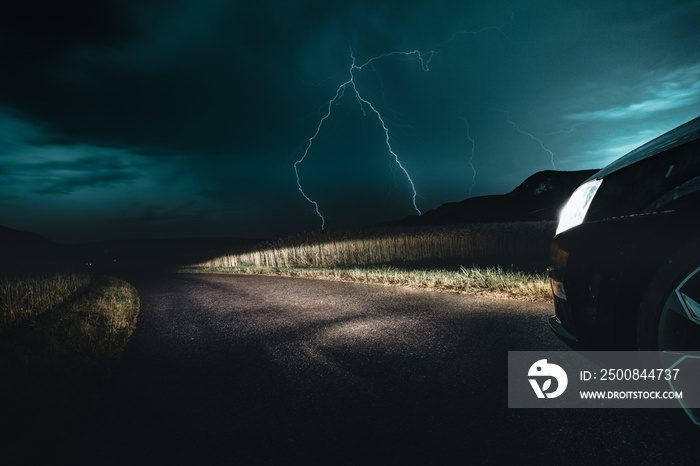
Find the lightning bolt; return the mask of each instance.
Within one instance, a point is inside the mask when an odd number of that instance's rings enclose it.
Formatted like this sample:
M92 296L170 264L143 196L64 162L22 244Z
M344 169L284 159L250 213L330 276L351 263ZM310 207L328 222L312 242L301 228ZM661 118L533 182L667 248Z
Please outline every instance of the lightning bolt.
M410 185L413 208L419 215L423 215L417 204L417 191L414 183L409 173L400 160L398 155L393 149L388 128L384 119L381 114L371 102L363 97L356 85L356 73L360 73L366 67L372 68L376 61L389 58L401 58L419 61L422 71L428 72L432 60L442 47L463 35L477 35L489 31L495 30L505 35L502 28L515 20L512 14L510 20L502 25L485 27L477 31L459 31L454 33L446 40L440 43L427 52L423 53L418 50L408 51L395 51L384 53L368 59L359 64L352 50L350 51L351 63L348 72L348 79L338 86L334 95L328 102L326 106L326 113L320 120L313 135L310 137L301 157L293 165L298 189L301 194L309 203L313 205L314 211L321 221L321 230L325 228L326 220L320 210L318 202L309 197L303 189L299 173L299 165L303 163L309 153L325 122L331 116L333 107L343 98L346 92L352 93L359 104L364 116L368 114L374 114L381 125L385 138L385 145L395 164L404 174ZM468 134L468 138L472 141L472 156L469 161L473 171L472 188L475 182L476 172L472 163L474 155L474 142Z
M389 130L381 114L372 103L363 97L356 86L355 73L362 71L365 67L370 66L376 61L386 57L399 56L419 60L423 71L429 71L429 63L434 53L433 51L424 54L416 50L408 52L390 52L373 57L358 65L351 49L350 55L352 60L349 70L349 79L343 83L337 88L334 97L327 103L327 111L320 121L313 136L308 139L308 143L301 158L293 164L298 190L306 200L314 206L314 211L321 220L321 229L325 229L325 218L319 208L318 202L310 198L304 191L300 179L298 167L306 158L315 140L318 136L326 120L331 116L333 107L345 94L348 89L353 93L365 117L368 112L376 115L384 133L386 146L396 165L404 174L410 185L412 193L412 204L418 215L423 215L417 204L417 191L414 183L409 173L400 160L398 155L391 146ZM427 59L423 56L427 54Z
M542 149L549 154L550 154L550 158L551 164L554 170L556 170L555 160L555 156L553 152L545 146L541 139L538 138L532 134L521 129L516 123L512 121L510 116L510 112L504 111L506 115L508 122L520 133L527 136L538 143Z
M502 28L514 22L515 14L511 14L510 19L506 22L500 25L496 26L486 26L479 30L475 31L458 31L454 33L450 37L433 48L436 51L443 46L448 43L453 41L460 36L465 35L478 35L488 31L497 31L503 35L506 35Z
M573 125L568 129L566 130L560 130L547 133L542 133L546 136L550 136L564 134L569 134L573 133L575 129L579 126L586 124L584 123L576 123Z
M477 175L475 167L473 164L473 160L475 156L475 143L474 139L470 135L470 128L468 120L466 118L462 117L466 125L467 138L470 142L471 146L470 155L468 162L471 168L472 172L472 182L469 191L468 197L471 197L473 188L474 188L476 181L476 175Z

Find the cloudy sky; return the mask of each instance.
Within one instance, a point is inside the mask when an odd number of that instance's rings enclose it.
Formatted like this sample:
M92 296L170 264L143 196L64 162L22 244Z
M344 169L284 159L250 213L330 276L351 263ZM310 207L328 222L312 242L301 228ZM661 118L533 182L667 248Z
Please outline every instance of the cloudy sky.
M198 236L266 237L312 230L344 228L400 218L473 196L508 192L535 171L600 168L640 144L700 114L700 1L510 1L374 0L336 1L94 0L28 1L3 4L0 26L0 225L36 232L65 243L108 239Z

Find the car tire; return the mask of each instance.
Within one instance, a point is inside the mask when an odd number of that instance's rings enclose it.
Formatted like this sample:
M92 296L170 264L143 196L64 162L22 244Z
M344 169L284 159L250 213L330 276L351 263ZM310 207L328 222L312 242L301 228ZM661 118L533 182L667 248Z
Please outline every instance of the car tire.
M684 246L671 255L668 261L655 273L641 299L637 321L637 345L639 350L648 351L670 350L675 351L696 351L700 350L700 293L700 240Z

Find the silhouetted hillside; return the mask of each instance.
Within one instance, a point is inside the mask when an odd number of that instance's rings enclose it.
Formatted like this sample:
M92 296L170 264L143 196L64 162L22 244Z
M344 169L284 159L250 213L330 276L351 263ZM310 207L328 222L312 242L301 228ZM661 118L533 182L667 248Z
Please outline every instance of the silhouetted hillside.
M559 211L575 189L584 181L599 170L594 169L577 171L554 171L550 170L539 172L529 177L520 185L508 194L474 197L458 202L445 204L420 216L409 216L402 220L381 224L387 226L407 226L519 221L557 220Z
M129 267L140 269L175 266L190 260L206 260L214 251L227 250L234 250L254 241L238 238L182 238L103 241L69 245L54 242L40 235L0 226L0 268L9 268L14 269L39 265L57 264L87 267L97 270L114 269Z
M217 238L176 238L125 240L118 240L84 243L73 246L75 257L95 268L120 269L127 268L141 270L172 267L210 259L213 254L217 254L224 250L237 250L248 244L256 241L240 238L221 237Z
M64 251L64 246L54 242L38 234L17 230L2 226L0 226L0 264L8 262L47 260L54 260L62 255Z

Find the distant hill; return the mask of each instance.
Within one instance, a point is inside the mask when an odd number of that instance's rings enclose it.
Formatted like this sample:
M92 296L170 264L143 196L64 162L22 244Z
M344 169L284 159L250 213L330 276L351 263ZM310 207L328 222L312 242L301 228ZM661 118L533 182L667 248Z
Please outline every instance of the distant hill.
M237 250L248 244L257 241L242 238L220 237L209 238L196 237L192 238L175 238L114 240L85 243L74 245L74 256L94 267L107 267L111 268L134 267L143 270L165 268L210 259L212 255L218 255L223 250Z
M64 246L40 235L33 233L17 230L2 226L0 226L0 263L8 261L43 260L53 260L63 253Z
M95 269L108 267L113 270L118 267L137 264L139 269L147 267L166 267L180 264L184 260L206 260L214 251L239 249L245 245L256 241L239 238L177 238L103 241L69 245L57 243L38 234L16 230L0 225L0 273L6 267L15 270L40 264L46 265L59 263L91 267Z
M47 238L37 234L13 229L6 227L0 225L0 246L4 244L11 243L15 245L23 244L32 245L40 245L57 244Z
M536 173L528 178L511 192L503 195L492 195L469 198L460 202L447 203L420 216L409 216L399 221L382 223L381 226L415 226L471 223L557 220L559 212L572 193L580 184L599 170L557 171L549 170Z

